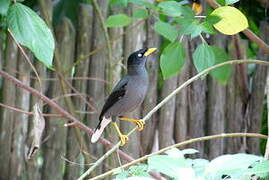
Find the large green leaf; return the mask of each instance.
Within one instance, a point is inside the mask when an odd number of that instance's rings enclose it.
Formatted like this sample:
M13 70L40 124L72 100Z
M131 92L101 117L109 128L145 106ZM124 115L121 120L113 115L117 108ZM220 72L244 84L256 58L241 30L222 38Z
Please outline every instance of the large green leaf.
M207 177L214 179L220 179L222 175L226 175L230 177L232 178L230 179L237 179L241 176L245 174L251 164L255 162L263 159L263 157L247 154L236 154L232 155L226 155L220 156L211 161L206 168L205 173Z
M217 79L219 82L224 84L228 81L231 74L231 67L229 64L228 66L224 66L214 70L210 72L210 75ZM213 46L211 47L214 53L215 57L215 64L219 64L221 63L229 60L229 58L226 52L218 47Z
M10 3L10 0L0 0L0 14L2 15L6 15L7 14Z
M229 35L233 35L239 32L244 30L248 27L248 23L247 19L243 13L239 10L233 7L227 6L223 6L225 7L220 7L214 10L211 14L211 15L218 16L222 19L217 23L213 26L219 31L224 34Z
M33 52L37 59L44 63L49 68L52 64L54 49L55 48L54 39L51 30L47 26L43 20L33 11L29 8L19 3L16 3L10 7L8 12L7 19L8 27L11 31L15 37L16 41L23 45L27 47Z
M161 22L163 21L159 21L155 23L154 26L155 31L157 32L172 42L175 41L178 35L178 33L176 29L171 25L169 23Z
M168 16L175 17L181 16L182 15L182 11L183 11L179 3L175 1L163 1L158 4L158 6L161 10L162 13Z
M264 177L269 176L269 160L265 160L267 161L263 161L256 164L253 168L249 168L247 172L246 173L246 174L251 175L255 174L256 175Z
M121 27L126 26L133 20L130 17L125 14L115 14L117 15L113 15L109 16L105 23L107 27Z
M161 61L160 64L162 73L164 78L168 78L174 75L180 71L184 64L185 60L185 53L184 48L181 43L177 42L173 42L166 47L161 55L160 60Z
M214 52L210 46L206 44L200 44L196 49L193 55L193 58L194 64L198 72L200 72L214 65L215 63L215 57Z
M182 168L191 168L191 164L188 163L185 159L179 158L170 157L166 155L157 155L149 157L148 162L148 170L151 171L157 171L167 175L173 178L179 179L180 174L179 173L178 171Z

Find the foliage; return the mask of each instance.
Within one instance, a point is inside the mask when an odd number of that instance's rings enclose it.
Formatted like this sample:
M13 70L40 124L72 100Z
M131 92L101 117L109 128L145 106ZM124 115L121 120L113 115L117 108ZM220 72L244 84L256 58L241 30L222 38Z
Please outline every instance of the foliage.
M0 14L6 17L6 21L0 23L6 23L8 28L14 37L17 42L27 47L31 50L38 60L45 64L47 67L51 67L52 63L55 45L53 35L51 31L42 19L32 10L28 7L18 2L11 5L9 0L5 0L0 2Z
M26 6L19 3L16 3L10 7L8 11L7 17L7 21L8 27L13 34L16 40L21 44L29 48L33 52L36 57L48 67L52 65L53 54L55 45L54 46L54 41L52 33L45 23L36 13Z
M161 61L160 65L163 77L168 78L178 73L182 68L184 66L185 48L181 43L183 36L190 35L191 39L198 37L202 38L202 34L214 34L216 33L215 29L222 33L230 35L235 34L242 31L248 27L248 22L245 16L239 11L241 10L228 6L220 7L208 14L205 18L201 18L195 15L195 14L189 6L177 1L157 1L157 3L150 3L143 0L121 0L117 1L111 1L112 4L121 4L125 6L129 3L135 4L140 7L134 11L133 15L134 19L125 15L121 14L109 16L106 23L111 25L109 27L126 26L136 18L148 18L151 16L155 16L154 30L170 42L163 50L161 56ZM225 51L222 50L217 47L207 45L204 39L202 44L198 45L193 54L193 62L197 71L199 72L218 63L227 61L229 58ZM210 75L221 83L227 83L231 73L230 67L224 67L209 74ZM239 1L240 0L228 0L221 2L224 5L230 5Z
M241 153L232 155L228 154L220 156L210 161L203 159L191 159L184 156L190 154L194 154L198 152L198 151L194 149L190 149L180 150L173 148L166 152L166 155L158 155L150 156L147 161L148 165L143 164L136 166L131 166L128 170L120 172L116 177L116 179L120 179L120 177L131 177L130 171L134 168L138 170L134 176L138 176L136 175L139 174L151 171L156 171L166 175L173 179L180 180L186 179L190 180L194 180L225 179L249 179L254 176L261 178L269 177L269 160L264 160L263 157L258 156L249 154L245 154ZM141 166L144 168L137 168Z

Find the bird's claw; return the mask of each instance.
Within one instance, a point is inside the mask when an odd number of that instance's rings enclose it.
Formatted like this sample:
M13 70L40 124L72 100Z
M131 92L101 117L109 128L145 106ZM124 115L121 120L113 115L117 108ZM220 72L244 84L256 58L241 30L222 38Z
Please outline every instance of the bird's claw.
M120 135L119 136L121 142L120 146L124 146L128 140L128 136L122 134Z
M139 131L143 130L144 128L145 121L143 120L140 120L136 121L137 126Z

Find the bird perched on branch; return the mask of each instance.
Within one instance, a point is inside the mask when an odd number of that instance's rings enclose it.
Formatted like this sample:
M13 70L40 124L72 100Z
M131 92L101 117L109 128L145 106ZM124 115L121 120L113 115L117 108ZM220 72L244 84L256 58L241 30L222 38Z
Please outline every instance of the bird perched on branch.
M140 106L143 101L147 91L148 85L148 75L146 70L145 65L148 55L152 54L157 48L145 48L132 53L129 57L127 63L127 73L116 85L107 99L100 114L99 119L99 123L95 130L94 134L92 135L91 142L94 143L98 140L102 133L105 127L112 121L113 125L118 133L122 146L128 141L128 137L126 135L122 134L118 126L115 121L116 119L129 121L134 123L138 126L138 130L143 130L145 122L142 120L133 119L122 116L126 113L134 111L138 106Z

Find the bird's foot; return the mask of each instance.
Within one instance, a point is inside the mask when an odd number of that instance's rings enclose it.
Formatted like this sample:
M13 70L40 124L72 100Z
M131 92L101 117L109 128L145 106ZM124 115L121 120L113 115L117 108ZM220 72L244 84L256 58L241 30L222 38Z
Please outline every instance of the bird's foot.
M118 119L123 120L124 120L135 123L137 126L139 131L143 130L144 129L145 121L141 119L137 120L138 119L133 119L125 117L121 117Z
M135 122L137 126L139 131L142 131L144 129L145 121L141 119L142 120L136 120Z
M119 137L121 142L120 146L124 146L128 140L128 136L124 135L125 134L120 134Z

